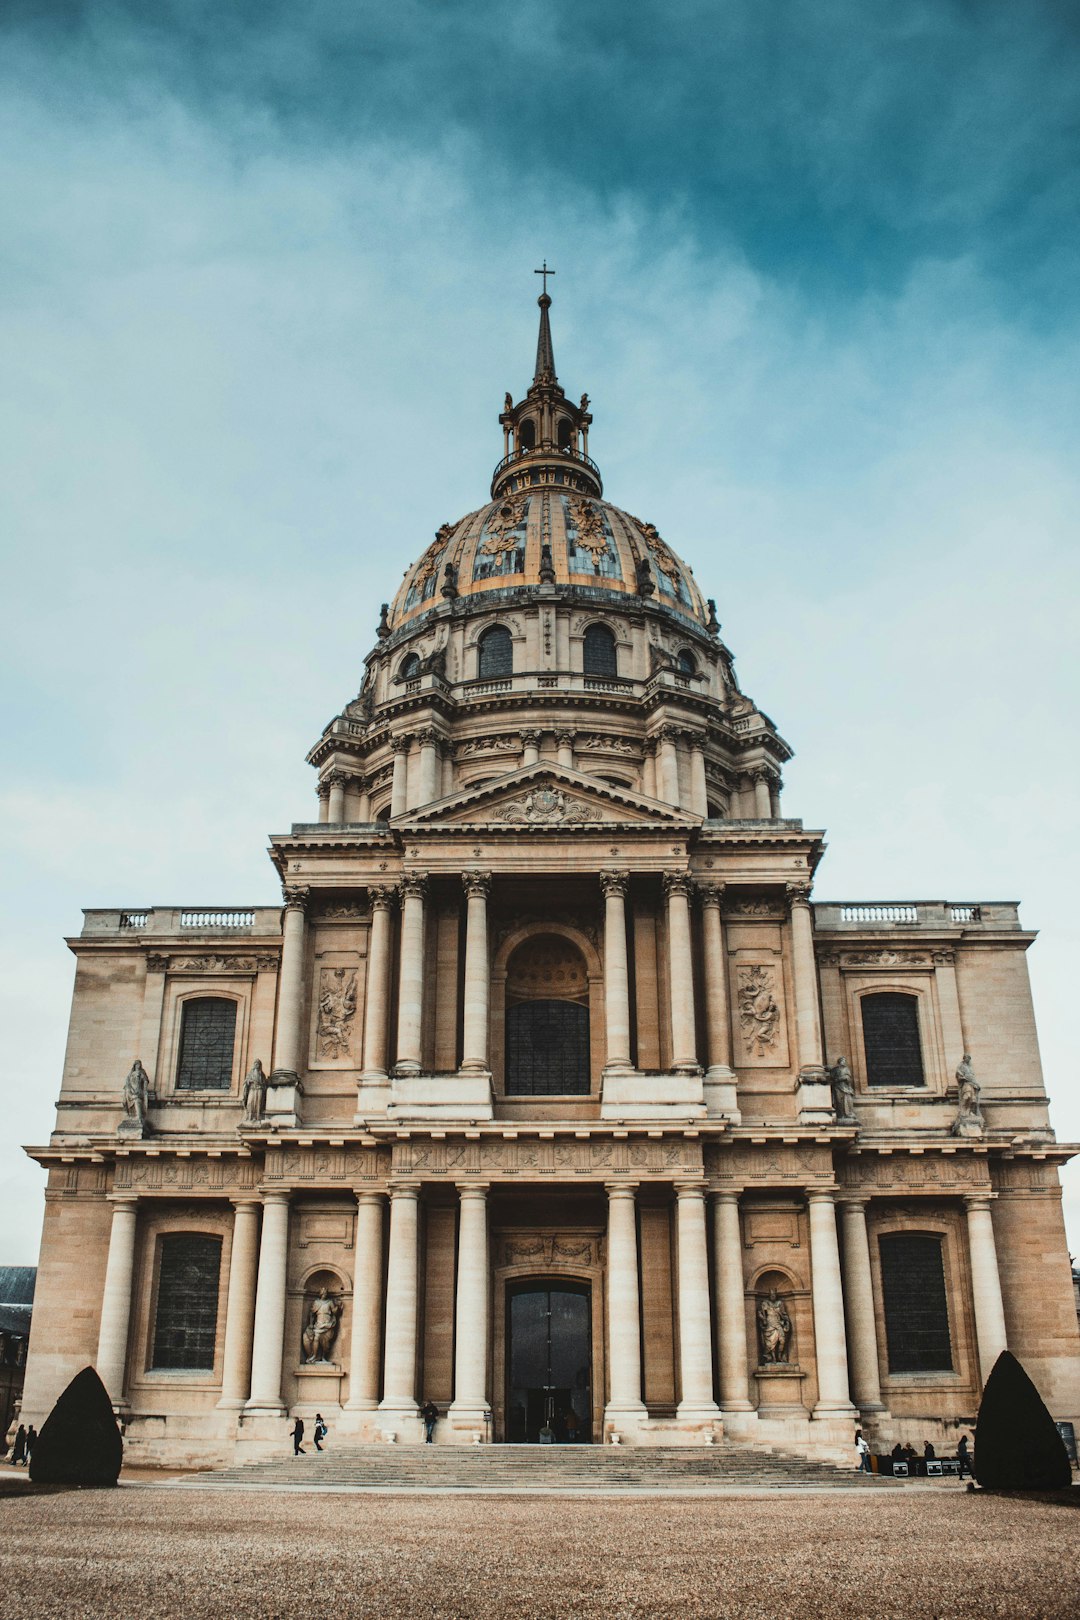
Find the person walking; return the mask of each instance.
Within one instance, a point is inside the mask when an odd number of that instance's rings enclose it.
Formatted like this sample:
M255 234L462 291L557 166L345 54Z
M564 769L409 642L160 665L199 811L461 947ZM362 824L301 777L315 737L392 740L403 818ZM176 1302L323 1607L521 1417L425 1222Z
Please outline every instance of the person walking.
M437 1407L429 1399L421 1409L421 1416L424 1424L425 1438L425 1444L432 1444L435 1425L439 1416Z
M26 1461L26 1429L21 1423L17 1429L13 1444L11 1461L13 1466L18 1466Z
M969 1477L974 1478L973 1470L971 1466L969 1448L969 1442L966 1434L962 1434L957 1444L956 1459L960 1466L959 1479L963 1480L966 1471Z
M316 1416L313 1437L316 1450L320 1452L324 1449L320 1442L327 1436L328 1430L320 1412Z
M291 1432L294 1446L294 1455L305 1455L301 1444L305 1433L305 1426L301 1417L297 1416L295 1420L293 1428Z
M859 1471L871 1472L871 1454L869 1445L861 1431L856 1431L855 1445L859 1460L858 1467Z

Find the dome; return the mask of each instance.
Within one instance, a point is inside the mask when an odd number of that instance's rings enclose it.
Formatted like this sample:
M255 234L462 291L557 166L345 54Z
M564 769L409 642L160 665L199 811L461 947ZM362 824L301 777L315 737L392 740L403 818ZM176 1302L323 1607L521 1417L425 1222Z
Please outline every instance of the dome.
M452 525L445 525L417 562L409 568L390 608L387 624L391 631L413 624L448 599L483 598L501 590L545 585L570 586L609 597L650 598L706 628L709 613L691 572L660 536L655 526L634 517L602 499L568 486L556 457L522 456L510 458L521 462L512 489L503 484L499 497Z

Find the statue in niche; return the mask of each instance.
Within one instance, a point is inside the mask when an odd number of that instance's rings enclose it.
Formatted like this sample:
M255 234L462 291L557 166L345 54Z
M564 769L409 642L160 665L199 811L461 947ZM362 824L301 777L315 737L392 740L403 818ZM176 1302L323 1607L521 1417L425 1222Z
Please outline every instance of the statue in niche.
M760 1351L760 1361L762 1365L788 1364L792 1324L786 1305L774 1287L758 1304L757 1317Z
M955 1075L958 1087L958 1111L950 1134L961 1136L982 1134L985 1128L985 1122L980 1103L980 1087L975 1077L970 1054L965 1053Z
M121 1132L143 1136L147 1129L146 1115L149 1089L149 1078L140 1060L136 1059L123 1083L122 1098L124 1117L119 1126Z
M305 1364L329 1362L333 1346L337 1336L342 1310L341 1301L330 1296L327 1288L323 1286L309 1308L302 1336L303 1356Z
M845 1057L841 1055L829 1072L833 1104L837 1124L855 1124L853 1077Z
M243 1113L242 1120L243 1125L257 1125L263 1121L266 1095L266 1078L261 1061L257 1058L243 1083L242 1094Z

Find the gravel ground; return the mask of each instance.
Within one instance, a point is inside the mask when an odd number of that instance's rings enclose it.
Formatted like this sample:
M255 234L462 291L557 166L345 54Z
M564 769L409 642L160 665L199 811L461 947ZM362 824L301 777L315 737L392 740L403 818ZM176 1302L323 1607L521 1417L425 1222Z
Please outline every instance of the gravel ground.
M536 1620L573 1615L574 1620L722 1620L955 1620L1075 1620L1080 1611L1080 1514L1058 1504L981 1496L961 1490L917 1494L792 1493L699 1501L280 1495L229 1491L123 1488L0 1499L0 1614L7 1620L119 1620L293 1620L437 1617L441 1620Z

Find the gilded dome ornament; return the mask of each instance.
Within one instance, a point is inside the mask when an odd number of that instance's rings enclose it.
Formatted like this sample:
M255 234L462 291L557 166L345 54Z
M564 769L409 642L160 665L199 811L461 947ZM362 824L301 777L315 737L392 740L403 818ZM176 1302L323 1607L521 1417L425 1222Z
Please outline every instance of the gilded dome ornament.
M677 586L681 578L680 564L674 554L660 536L654 524L645 522L635 517L633 520L640 530L650 551L655 558L659 569Z
M488 518L486 523L487 535L479 549L486 554L501 554L516 549L519 543L517 533L526 518L526 497L521 496L504 500Z
M570 519L576 530L576 548L590 552L595 560L606 553L608 544L602 514L596 503L577 498L570 501Z

